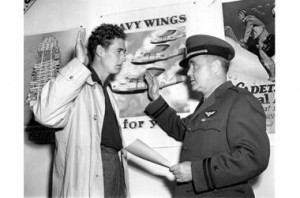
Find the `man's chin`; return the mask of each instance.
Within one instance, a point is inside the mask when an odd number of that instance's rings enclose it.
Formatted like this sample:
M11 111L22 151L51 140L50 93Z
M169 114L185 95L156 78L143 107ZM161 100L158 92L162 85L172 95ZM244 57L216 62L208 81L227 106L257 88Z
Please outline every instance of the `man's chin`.
M196 84L191 86L192 91L198 92L202 92L199 90L199 88Z
M193 86L192 85L192 89L191 87L192 91L197 91L197 88Z
M116 74L120 72L122 68L121 66L117 66L115 70Z
M115 70L110 73L112 74L116 74L120 73L121 69L115 69Z

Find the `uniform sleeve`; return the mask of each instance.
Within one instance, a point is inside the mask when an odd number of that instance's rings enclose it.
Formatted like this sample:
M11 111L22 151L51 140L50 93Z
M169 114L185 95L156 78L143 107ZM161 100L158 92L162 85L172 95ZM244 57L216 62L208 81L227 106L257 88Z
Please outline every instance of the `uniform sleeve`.
M37 121L46 126L56 128L64 127L70 115L73 103L80 90L80 89L90 75L90 71L81 63L75 58L71 61L64 67L60 70L56 78L50 80L44 85L42 89L39 97L37 101L31 108L34 114Z
M196 191L199 192L216 189L247 181L253 177L258 175L267 168L269 160L270 150L269 140L266 131L266 119L264 111L259 101L253 96L249 94L241 94L233 105L227 121L227 136L230 149L228 152L224 152L198 161L192 162L192 169L193 181Z
M160 96L158 99L152 102L147 106L145 110L146 114L147 114L156 121L159 126L170 136L174 138L178 141L183 141L185 133L186 127L184 119L182 119L177 115L175 110L170 107L169 106L165 100Z

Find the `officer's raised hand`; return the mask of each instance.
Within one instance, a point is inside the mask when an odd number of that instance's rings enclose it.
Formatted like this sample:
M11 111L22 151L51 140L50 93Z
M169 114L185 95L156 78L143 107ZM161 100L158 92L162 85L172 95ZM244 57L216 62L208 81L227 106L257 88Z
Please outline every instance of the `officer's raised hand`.
M87 50L84 44L86 35L86 30L83 28L81 28L78 33L76 41L75 50L75 56L79 61L85 65L88 65L89 59L88 60Z
M148 94L150 98L150 99L154 101L155 100L160 96L159 91L159 84L157 78L147 70L146 70L145 74L145 78L148 85Z

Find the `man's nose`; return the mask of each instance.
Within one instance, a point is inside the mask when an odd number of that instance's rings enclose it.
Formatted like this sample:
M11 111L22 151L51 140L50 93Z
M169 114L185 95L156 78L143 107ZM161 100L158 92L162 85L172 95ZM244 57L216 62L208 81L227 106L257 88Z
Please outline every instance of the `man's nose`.
M121 61L122 63L126 62L127 59L125 55L122 55L121 57Z
M188 69L187 76L191 77L192 73L191 67Z

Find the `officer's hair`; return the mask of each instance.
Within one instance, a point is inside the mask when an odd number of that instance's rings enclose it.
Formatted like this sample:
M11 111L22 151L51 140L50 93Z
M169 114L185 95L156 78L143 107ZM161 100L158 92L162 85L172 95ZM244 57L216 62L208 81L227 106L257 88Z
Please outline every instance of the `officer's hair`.
M220 56L212 55L204 55L209 59L207 60L211 63L216 60L220 61L222 67L224 72L225 72L225 74L228 72L229 68L229 61L226 59Z
M92 31L91 35L88 40L88 44L87 48L92 61L94 59L95 53L97 46L97 45L101 45L104 49L107 49L111 44L113 40L113 39L118 38L125 40L126 36L126 35L122 29L119 26L111 24L106 24L104 23L97 27Z

